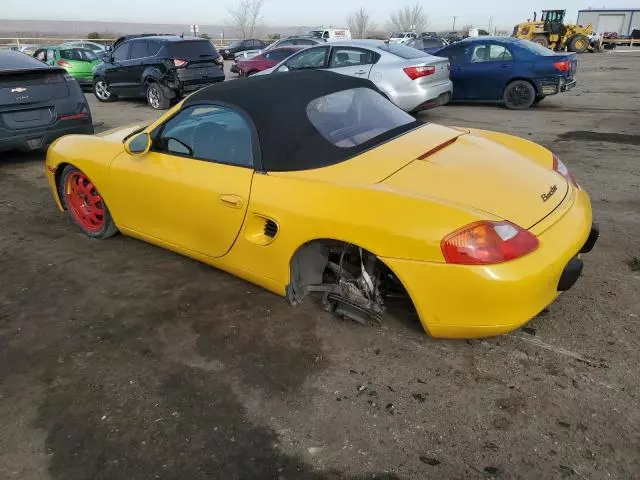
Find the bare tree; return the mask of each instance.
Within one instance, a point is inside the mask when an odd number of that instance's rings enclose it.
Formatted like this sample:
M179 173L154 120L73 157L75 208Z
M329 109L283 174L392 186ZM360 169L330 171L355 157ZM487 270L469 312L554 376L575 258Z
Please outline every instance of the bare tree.
M429 19L420 3L416 2L413 6L406 6L397 10L391 14L389 25L393 31L415 31L419 32L424 31L429 24Z
M253 37L257 26L261 20L260 13L265 0L238 0L237 4L232 7L227 7L232 20L232 25L238 29L241 33L243 38Z
M360 39L367 38L369 32L375 29L375 24L371 20L370 14L368 12L365 8L361 7L360 9L349 14L347 18L347 23L353 38Z

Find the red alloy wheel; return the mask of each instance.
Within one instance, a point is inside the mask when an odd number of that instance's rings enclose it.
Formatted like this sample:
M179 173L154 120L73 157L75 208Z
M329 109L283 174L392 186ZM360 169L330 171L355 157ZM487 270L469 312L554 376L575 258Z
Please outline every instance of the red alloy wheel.
M81 171L73 171L67 178L65 187L66 203L77 223L83 228L93 233L101 232L104 229L106 218L105 206L99 193L91 181Z

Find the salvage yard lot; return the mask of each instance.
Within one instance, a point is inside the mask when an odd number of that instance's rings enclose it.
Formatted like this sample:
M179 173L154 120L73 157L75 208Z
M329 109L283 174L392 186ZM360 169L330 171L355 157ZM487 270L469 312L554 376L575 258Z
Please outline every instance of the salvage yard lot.
M215 269L121 235L102 243L84 237L56 210L44 178L42 154L9 154L0 166L0 479L166 479L485 478L632 478L640 472L640 168L640 54L616 52L579 56L578 89L546 100L528 111L511 111L491 105L452 105L425 112L422 117L435 123L499 130L540 142L559 155L590 194L602 237L593 252L585 256L585 274L578 284L520 332L481 341L435 341L405 318L388 318L381 327L366 327L334 318L310 300L293 309L283 299ZM100 104L89 96L98 131L158 117L141 99Z

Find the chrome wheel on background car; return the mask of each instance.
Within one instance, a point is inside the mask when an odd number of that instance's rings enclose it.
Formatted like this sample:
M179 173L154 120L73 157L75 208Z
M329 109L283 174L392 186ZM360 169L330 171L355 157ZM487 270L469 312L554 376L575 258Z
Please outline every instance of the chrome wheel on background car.
M155 83L151 83L147 86L147 90L146 94L148 103L153 109L159 110L163 110L169 108L170 104L170 100L164 94L160 87Z
M107 102L115 100L115 96L111 92L107 83L104 79L99 79L94 82L93 90L96 97L99 101L103 102Z

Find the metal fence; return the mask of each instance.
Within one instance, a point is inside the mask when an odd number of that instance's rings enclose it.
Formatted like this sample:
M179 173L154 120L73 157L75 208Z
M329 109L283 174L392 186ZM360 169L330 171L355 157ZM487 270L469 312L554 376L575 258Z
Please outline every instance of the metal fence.
M58 45L65 42L74 42L87 41L107 45L111 45L116 38L102 38L98 39L76 38L50 37L8 37L6 38L0 38L0 49L7 49L11 48L18 49L31 46L41 46ZM228 39L209 39L214 46L218 47L227 46L231 43L239 39Z

